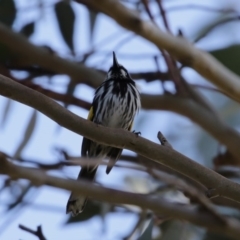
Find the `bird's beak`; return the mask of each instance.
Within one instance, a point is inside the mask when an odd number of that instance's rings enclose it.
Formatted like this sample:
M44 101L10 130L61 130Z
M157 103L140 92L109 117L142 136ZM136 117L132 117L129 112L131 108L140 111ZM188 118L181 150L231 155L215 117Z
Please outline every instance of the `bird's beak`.
M118 68L119 66L115 53L114 51L113 53L113 67Z

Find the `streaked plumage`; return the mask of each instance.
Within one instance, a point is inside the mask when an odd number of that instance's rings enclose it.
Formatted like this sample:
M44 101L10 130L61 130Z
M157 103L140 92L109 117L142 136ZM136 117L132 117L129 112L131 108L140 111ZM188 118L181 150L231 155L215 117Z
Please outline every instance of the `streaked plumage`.
M133 121L136 114L141 106L139 93L135 83L131 78L127 70L123 66L118 64L114 51L113 54L113 65L109 70L105 80L96 91L90 111L87 119L103 126L118 128L122 128L130 131L132 127ZM86 157L93 157L108 158L109 162L106 171L107 175L108 174L122 153L122 149L120 149L102 145L83 137L81 156ZM66 209L66 213L71 212L74 217L81 212L82 212L87 201L87 197L84 197L79 194L71 194ZM87 166L82 168L77 179L84 179L93 181L97 170L98 166Z

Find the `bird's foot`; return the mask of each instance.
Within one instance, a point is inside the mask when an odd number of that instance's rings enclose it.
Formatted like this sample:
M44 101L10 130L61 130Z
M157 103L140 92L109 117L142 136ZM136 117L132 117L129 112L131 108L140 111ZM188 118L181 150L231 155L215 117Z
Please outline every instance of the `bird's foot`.
M137 132L134 130L131 132L138 136L142 134L141 133L140 131L138 132Z
M98 125L102 125L101 121L97 120L93 122Z

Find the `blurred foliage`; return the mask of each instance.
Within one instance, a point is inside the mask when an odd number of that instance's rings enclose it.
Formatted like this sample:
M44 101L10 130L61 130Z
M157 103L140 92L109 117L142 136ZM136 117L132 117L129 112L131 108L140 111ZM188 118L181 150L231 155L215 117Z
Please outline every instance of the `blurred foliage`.
M236 60L239 59L240 59L240 45L238 45L240 44L232 45L228 47L220 49L215 50L209 52L216 58L224 65L232 71L239 75L240 77L240 66L239 61Z
M204 237L203 240L217 240L215 239L220 240L235 240L232 238L228 237L218 234L213 233L211 232L207 232Z
M56 15L61 33L66 43L72 52L74 52L73 36L74 32L75 14L70 2L64 1L60 1L55 5L55 9Z
M17 11L14 0L0 0L0 21L8 26L12 26L13 23L16 17Z
M138 240L151 240L152 238L152 232L154 224L153 220L151 219L148 224L147 226L140 237L139 236Z
M90 39L91 43L93 41L94 31L96 24L96 22L98 14L97 12L90 9L89 10L89 14L90 30Z
M161 236L159 240L170 240L174 239L179 240L190 240L195 239L193 240L198 240L202 239L203 234L203 230L200 228L186 222L182 221L170 220L171 221L167 221L161 224L161 228L162 232Z

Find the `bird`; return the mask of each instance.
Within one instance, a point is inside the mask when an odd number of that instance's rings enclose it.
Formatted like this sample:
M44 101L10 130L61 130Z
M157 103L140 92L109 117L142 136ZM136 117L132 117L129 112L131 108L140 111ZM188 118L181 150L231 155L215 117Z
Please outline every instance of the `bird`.
M141 106L140 94L136 84L125 67L118 62L115 52L113 52L113 63L109 70L105 79L100 86L96 89L90 110L87 119L97 124L113 128L121 128L130 131L132 130L133 122L136 115L139 111ZM91 161L91 158L109 159L106 170L108 175L122 153L122 149L103 145L88 139L84 137L82 142L81 155ZM79 193L71 193L66 208L66 213L71 213L73 217L76 216L83 211L89 198L84 196ZM99 165L94 166L89 164L81 168L78 178L83 180L94 181L95 176ZM137 136L140 132L133 131Z

